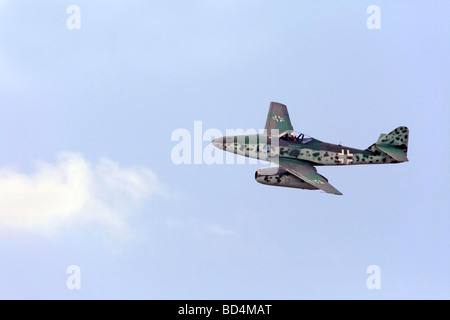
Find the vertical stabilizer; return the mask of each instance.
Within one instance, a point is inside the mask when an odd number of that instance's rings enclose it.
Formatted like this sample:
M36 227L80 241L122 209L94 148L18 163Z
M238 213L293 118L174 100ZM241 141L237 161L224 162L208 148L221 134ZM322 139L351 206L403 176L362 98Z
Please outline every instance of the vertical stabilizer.
M271 129L278 129L279 134L289 130L293 130L286 105L274 102L271 102L265 126L268 135L271 135Z

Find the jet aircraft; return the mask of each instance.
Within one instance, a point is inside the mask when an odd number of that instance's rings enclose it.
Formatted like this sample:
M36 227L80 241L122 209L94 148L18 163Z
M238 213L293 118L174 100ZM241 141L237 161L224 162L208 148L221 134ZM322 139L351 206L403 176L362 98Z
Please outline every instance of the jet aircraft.
M219 137L213 140L211 144L220 149L244 156L272 162L279 167L262 168L255 172L255 178L257 182L268 185L313 190L320 189L330 194L342 195L342 193L332 186L325 177L318 173L315 166L331 166L400 163L408 161L407 154L409 131L407 127L400 126L388 134L381 134L376 142L364 150L323 142L301 133L297 135L293 130L286 105L275 102L271 102L265 126L263 133L257 134Z

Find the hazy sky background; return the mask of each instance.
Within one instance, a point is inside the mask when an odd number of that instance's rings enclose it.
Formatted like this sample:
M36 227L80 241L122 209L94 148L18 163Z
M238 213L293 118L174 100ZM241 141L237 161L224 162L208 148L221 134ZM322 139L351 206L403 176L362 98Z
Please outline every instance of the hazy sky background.
M287 299L322 298L393 299L450 298L449 207L450 1L259 1L22 1L0 0L0 299L28 298L59 299ZM408 163L376 166L324 167L318 169L344 196L333 196L322 192L263 186L254 181L254 172L263 165L175 165L171 160L172 132L181 127L193 133L194 121L202 121L203 129L263 128L270 101L286 103L295 129L321 140L364 149L401 124L410 127ZM366 7L376 4L381 8L381 30L368 30ZM381 268L381 290L368 290L366 268L372 264ZM81 30L68 30L66 9L75 3L81 10ZM73 264L81 269L81 290L68 290L66 269Z

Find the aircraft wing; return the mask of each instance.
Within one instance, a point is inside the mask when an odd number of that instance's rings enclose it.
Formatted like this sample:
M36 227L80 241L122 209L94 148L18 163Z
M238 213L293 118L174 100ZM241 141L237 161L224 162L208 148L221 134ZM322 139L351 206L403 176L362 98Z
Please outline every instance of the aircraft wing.
M342 195L342 193L329 184L326 178L317 173L317 171L315 167L305 162L299 160L293 159L283 158L279 158L279 166L294 175L315 187L320 189L328 193L339 195Z

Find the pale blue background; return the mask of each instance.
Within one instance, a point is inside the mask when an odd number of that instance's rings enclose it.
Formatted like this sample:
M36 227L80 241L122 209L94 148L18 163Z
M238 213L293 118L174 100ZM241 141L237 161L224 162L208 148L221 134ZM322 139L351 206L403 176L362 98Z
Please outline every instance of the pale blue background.
M0 7L0 166L16 166L22 172L32 172L35 159L53 162L60 151L80 152L92 164L105 156L124 166L145 166L154 171L170 193L168 197L155 195L135 210L129 221L137 237L131 241L107 240L98 227L79 228L51 237L16 231L0 234L0 298L124 299L287 299L322 298L393 299L450 298L449 213L450 1L423 1L199 1L2 1ZM259 128L264 125L270 100L287 104L295 129L324 141L365 149L380 136L403 124L410 128L408 164L377 166L327 167L318 169L344 196L332 196L322 192L268 187L255 182L252 175L261 165L174 165L171 160L171 133L179 127L193 131L194 120L203 120L203 129ZM80 266L82 290L67 290L65 269L72 264ZM67 7L73 3L81 7L81 30L66 29ZM368 30L366 8L373 3L381 7L381 30ZM381 267L381 290L368 290L366 269L370 264ZM224 232L208 232L213 225Z

